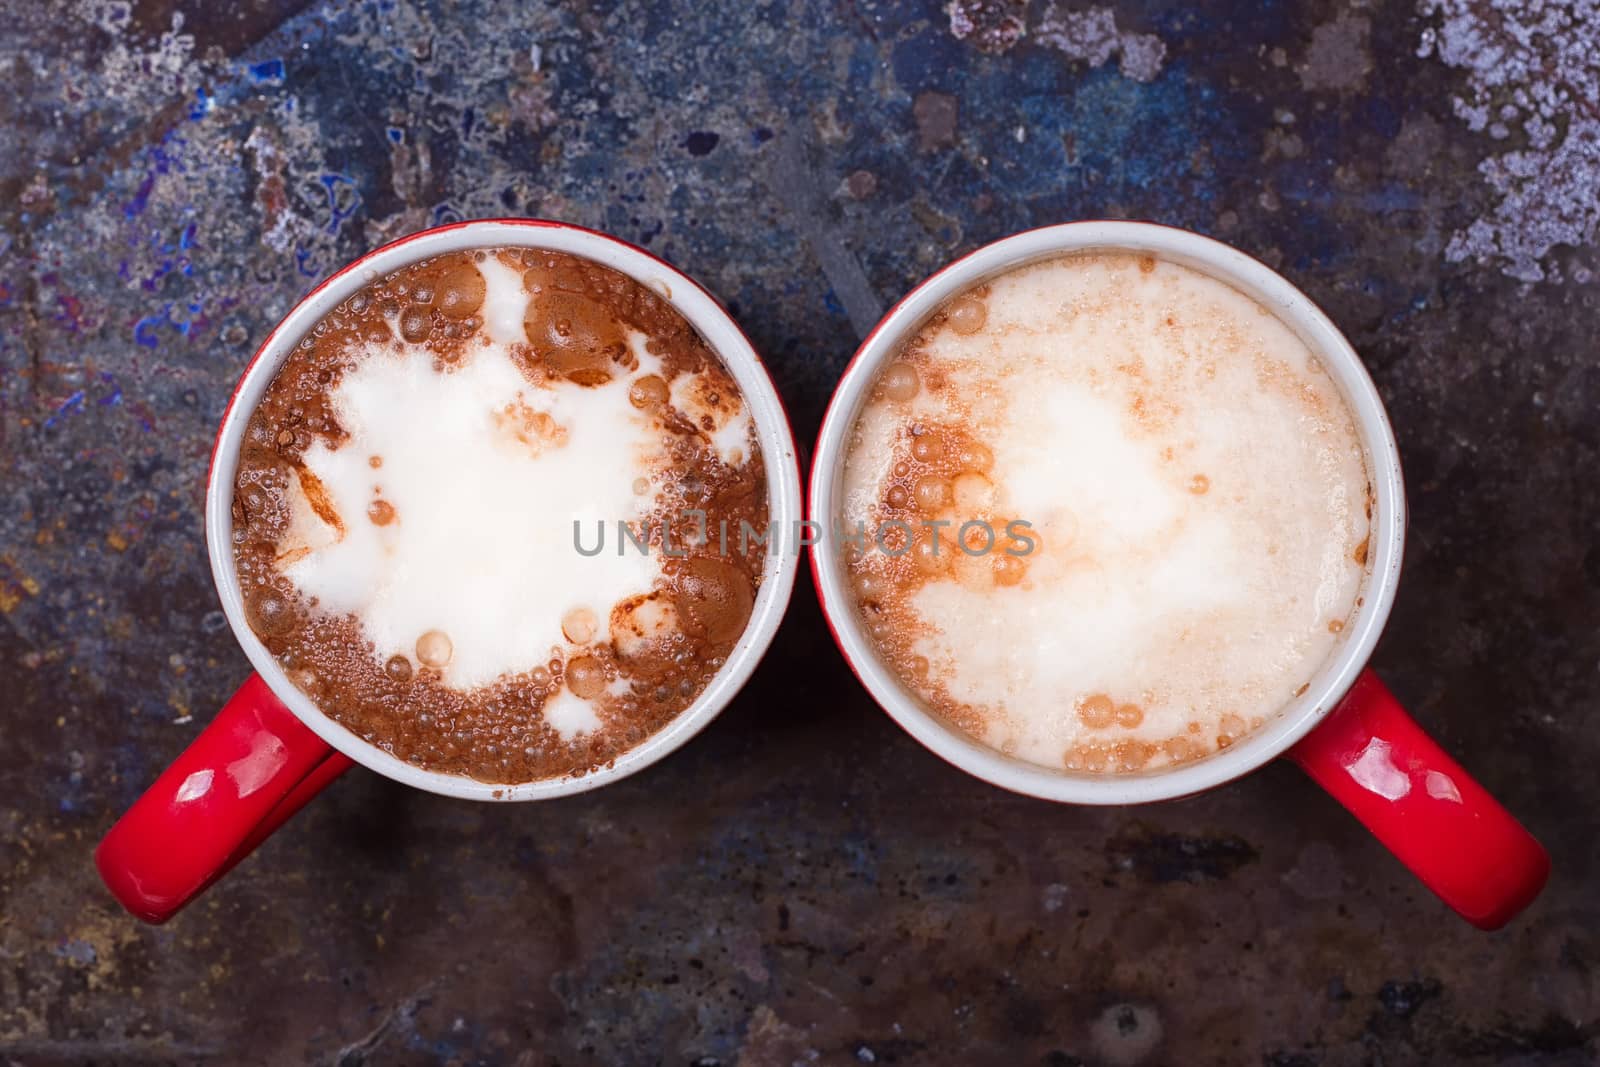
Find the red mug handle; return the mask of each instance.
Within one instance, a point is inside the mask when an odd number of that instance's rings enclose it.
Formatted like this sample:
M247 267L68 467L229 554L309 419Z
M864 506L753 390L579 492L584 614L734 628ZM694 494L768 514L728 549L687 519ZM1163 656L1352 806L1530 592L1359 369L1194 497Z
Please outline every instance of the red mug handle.
M353 764L349 758L331 748L279 701L259 675L252 675L224 706L220 713L108 832L96 849L95 862L106 885L130 913L150 923L163 923L242 860L300 808Z
M1289 751L1288 756L1343 805L1439 897L1474 925L1486 930L1498 929L1534 900L1548 879L1551 861L1542 845L1423 731L1370 669L1363 671L1345 698L1312 732Z

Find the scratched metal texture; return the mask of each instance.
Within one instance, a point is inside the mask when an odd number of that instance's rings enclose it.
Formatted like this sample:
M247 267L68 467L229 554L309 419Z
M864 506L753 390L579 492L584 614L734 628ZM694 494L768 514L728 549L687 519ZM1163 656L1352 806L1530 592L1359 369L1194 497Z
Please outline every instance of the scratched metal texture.
M442 3L6 2L0 5L0 1056L6 1063L671 1064L1593 1064L1600 1007L1600 901L1596 875L1600 750L1600 393L1594 239L1600 216L1600 18L1592 1L1254 4L979 2ZM1322 303L1360 350L1395 417L1413 509L1405 582L1376 664L1421 719L1549 844L1557 874L1541 901L1507 930L1486 936L1451 916L1310 782L1279 766L1200 798L1138 810L1077 810L1001 793L946 766L903 736L851 681L803 584L777 644L746 693L702 736L657 768L599 793L533 806L481 806L423 795L355 771L181 918L156 930L121 915L92 873L91 846L154 774L194 737L247 671L209 585L199 516L208 449L233 381L261 336L319 277L382 240L447 219L542 215L610 230L671 260L724 298L767 358L806 442L856 341L887 304L949 258L1016 229L1082 217L1145 217L1212 233L1268 261Z

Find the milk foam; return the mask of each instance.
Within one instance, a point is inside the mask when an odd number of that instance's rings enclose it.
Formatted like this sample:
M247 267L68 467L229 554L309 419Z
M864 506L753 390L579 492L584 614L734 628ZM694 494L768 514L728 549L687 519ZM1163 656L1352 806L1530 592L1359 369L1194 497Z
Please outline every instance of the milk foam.
M486 346L471 352L463 366L441 374L427 353L369 349L334 391L335 404L350 440L334 450L319 441L304 454L305 465L327 489L345 526L342 537L322 523L322 543L284 569L297 587L326 611L355 614L381 657L411 653L419 636L433 629L448 633L455 649L444 680L456 689L488 684L502 674L533 669L564 643L559 623L565 611L588 605L598 616L602 639L611 603L648 590L659 573L659 560L634 554L579 557L573 545L572 521L579 521L590 538L597 522L644 518L644 499L633 493L633 480L660 466L659 439L627 401L625 387L586 388L562 382L542 390L531 387L501 347ZM495 419L517 404L550 416L566 435L560 445L529 446ZM368 520L367 507L379 498L394 506L395 518L383 527ZM317 520L297 512L296 523Z
M629 403L629 384L647 373L662 374L661 361L647 352L643 334L628 334L638 367L594 388L555 378L535 386L520 372L509 350L522 341L526 299L518 272L491 257L477 265L487 279L482 328L453 366L440 366L427 349L398 341L362 346L330 397L347 439L335 448L319 440L304 452L303 465L332 503L338 520L324 521L298 484L290 491L290 533L279 542L279 568L320 611L355 616L380 661L401 654L416 664L416 641L429 630L447 633L454 652L442 675L444 684L463 691L542 666L557 652L577 654L560 625L569 611L588 607L598 622L594 642L607 642L612 605L652 589L661 574L661 553L615 552L617 522L645 521L658 500L654 492L637 493L640 478L656 482L670 465L665 434L657 420ZM597 728L599 720L590 704L563 688L545 703L544 719L566 738ZM586 557L574 545L574 521L591 550L599 523L609 531L605 551ZM369 518L368 507L379 499L393 507L393 519L381 525ZM744 458L755 449L745 421Z
M1359 592L1367 527L1367 476L1356 432L1338 391L1304 343L1263 308L1225 284L1179 266L1116 256L1058 258L990 281L985 326L967 337L936 321L913 344L925 387L909 402L876 398L864 409L846 465L844 519L873 525L912 423L960 424L992 450L997 513L1031 522L1039 540L1020 585L1004 587L943 577L913 586L887 616L900 661L925 657L927 676L912 687L1000 750L1050 767L1070 763L1074 745L1143 741L1156 750L1172 738L1192 739L1207 751L1282 707L1328 657ZM1078 708L1097 693L1141 709L1136 726L1087 727Z
M524 322L527 306L527 298L520 273L493 255L475 264L485 280L485 300L479 312L483 320L483 332L491 341L501 344L519 343L525 340Z

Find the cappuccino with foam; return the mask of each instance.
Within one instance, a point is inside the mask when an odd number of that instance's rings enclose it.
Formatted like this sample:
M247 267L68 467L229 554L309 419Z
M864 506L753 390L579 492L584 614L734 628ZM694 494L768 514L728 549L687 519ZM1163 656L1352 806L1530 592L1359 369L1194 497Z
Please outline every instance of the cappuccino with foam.
M1364 576L1371 508L1367 470L1353 419L1333 381L1304 342L1265 308L1221 281L1177 264L1132 253L1066 255L1005 272L946 303L881 370L847 445L840 527L901 530L905 545L846 544L845 557L856 609L878 653L906 687L948 722L1003 753L1047 767L1090 773L1154 770L1203 758L1241 739L1294 699L1328 658L1355 606Z
M767 525L767 486L750 412L731 375L683 317L657 294L616 271L571 255L532 249L487 249L441 255L375 281L332 311L298 344L251 417L233 484L233 552L250 625L292 679L329 716L375 745L423 768L511 784L603 767L670 721L698 697L745 629L763 572L763 542L740 554L721 552L674 519L700 515L699 529ZM592 549L593 531L624 522L635 540Z

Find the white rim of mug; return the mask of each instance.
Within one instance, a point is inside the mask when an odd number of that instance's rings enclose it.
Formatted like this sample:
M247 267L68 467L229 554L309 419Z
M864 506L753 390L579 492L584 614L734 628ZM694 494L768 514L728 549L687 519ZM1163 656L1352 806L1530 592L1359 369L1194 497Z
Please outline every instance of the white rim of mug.
M1037 228L991 243L946 266L905 296L867 336L840 381L820 430L810 478L809 518L819 526L821 540L811 548L813 571L824 614L847 661L874 699L919 742L952 765L1000 787L1039 798L1085 805L1137 804L1184 797L1225 784L1266 764L1307 735L1339 702L1365 666L1391 612L1400 571L1406 523L1406 504L1398 449L1384 405L1362 361L1348 341L1313 301L1265 264L1232 247L1193 232L1148 222L1083 221ZM1054 769L1003 755L944 721L904 687L878 656L864 633L836 552L829 547L831 522L838 508L844 446L881 364L946 301L986 279L1038 260L1091 251L1143 253L1184 265L1230 285L1269 309L1308 345L1341 390L1360 435L1373 499L1368 566L1357 606L1335 650L1310 681L1307 689L1239 742L1195 762L1156 771L1097 775Z
M654 255L609 235L566 223L529 219L489 219L450 224L403 237L356 260L304 297L268 336L241 377L219 429L208 481L204 518L211 569L226 618L255 671L300 720L330 746L385 777L436 794L482 801L530 801L582 793L618 781L663 759L706 727L744 686L769 647L790 600L800 561L788 547L769 552L750 620L726 662L692 704L655 733L602 767L585 774L514 783L494 783L423 769L382 750L335 721L289 681L278 663L247 623L231 546L233 478L247 421L285 359L314 324L359 289L407 264L448 252L491 247L537 248L583 256L627 275L667 299L699 333L735 378L750 408L767 473L770 527L787 532L802 516L798 455L788 417L762 360L727 311L698 283Z

